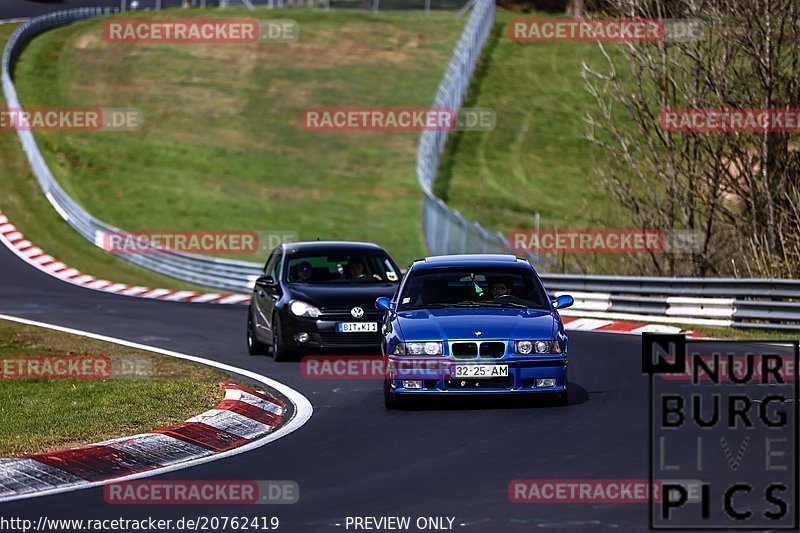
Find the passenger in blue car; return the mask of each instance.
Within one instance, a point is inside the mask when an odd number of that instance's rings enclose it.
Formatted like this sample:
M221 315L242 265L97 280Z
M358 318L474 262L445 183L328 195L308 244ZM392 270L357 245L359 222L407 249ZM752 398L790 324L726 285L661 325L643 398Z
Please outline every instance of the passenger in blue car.
M417 304L430 304L439 305L451 303L452 299L447 281L447 279L437 278L427 279L423 282L422 288L417 298L419 300Z

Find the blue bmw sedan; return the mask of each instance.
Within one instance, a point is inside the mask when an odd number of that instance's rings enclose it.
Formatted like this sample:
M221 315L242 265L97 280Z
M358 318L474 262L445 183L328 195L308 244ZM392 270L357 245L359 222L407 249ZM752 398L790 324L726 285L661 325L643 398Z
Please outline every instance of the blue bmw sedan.
M413 262L393 299L383 297L376 299L376 307L384 311L382 351L387 363L387 375L384 384L385 405L390 409L397 407L402 399L417 395L492 394L548 394L557 396L560 404L568 404L567 361L567 339L558 310L572 305L573 300L569 295L550 300L537 273L528 262L510 255L484 255L437 256Z

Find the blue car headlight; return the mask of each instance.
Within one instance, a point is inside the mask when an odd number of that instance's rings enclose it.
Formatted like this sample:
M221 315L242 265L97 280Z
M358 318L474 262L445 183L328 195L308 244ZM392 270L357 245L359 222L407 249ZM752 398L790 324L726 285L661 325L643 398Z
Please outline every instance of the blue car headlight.
M535 354L560 353L562 352L560 341L555 340L524 340L515 342L515 353L524 355Z
M443 353L442 342L401 342L396 345L393 352L393 355L417 355L421 356L426 355L442 355Z

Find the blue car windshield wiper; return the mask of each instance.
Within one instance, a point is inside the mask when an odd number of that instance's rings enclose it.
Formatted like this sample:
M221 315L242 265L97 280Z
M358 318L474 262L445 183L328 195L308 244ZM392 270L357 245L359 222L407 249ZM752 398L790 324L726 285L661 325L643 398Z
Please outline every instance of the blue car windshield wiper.
M441 303L428 303L430 304L408 305L402 306L402 310L418 309L433 308L444 308L451 307L453 304Z
M482 301L463 301L456 304L451 304L455 307L505 307L524 308L528 308L529 306L520 303L514 302L483 301Z
M528 308L529 306L520 303L514 302L505 302L489 301L487 302L483 302L482 305L494 307L507 307L524 308Z
M463 301L465 302L451 303L431 303L415 305L407 305L402 307L402 310L419 309L442 308L470 307L480 307L482 304L478 302L473 302Z

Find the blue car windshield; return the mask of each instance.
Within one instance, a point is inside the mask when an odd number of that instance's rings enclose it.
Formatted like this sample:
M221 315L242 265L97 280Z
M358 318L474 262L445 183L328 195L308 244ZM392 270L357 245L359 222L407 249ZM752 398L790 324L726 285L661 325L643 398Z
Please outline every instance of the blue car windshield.
M518 267L483 267L481 268L434 268L421 270L411 273L400 296L398 310L420 308L443 307L519 307L543 309L550 309L547 295L533 272L527 269Z

